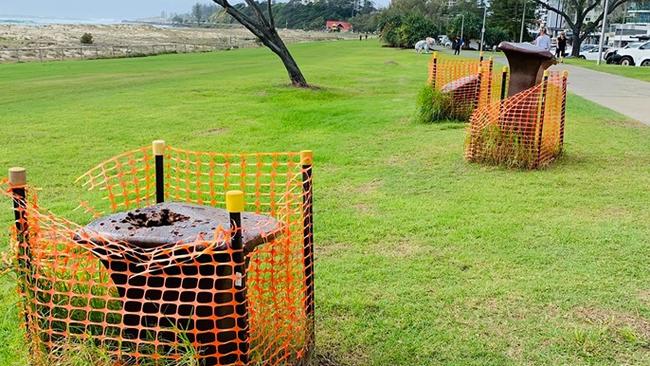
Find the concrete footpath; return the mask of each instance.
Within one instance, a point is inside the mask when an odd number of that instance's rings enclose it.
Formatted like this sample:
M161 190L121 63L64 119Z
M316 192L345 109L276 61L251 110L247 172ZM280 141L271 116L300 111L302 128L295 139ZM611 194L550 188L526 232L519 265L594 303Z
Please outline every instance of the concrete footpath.
M586 99L599 104L640 122L650 126L650 82L643 81L566 64L559 64L552 67L553 70L569 70L568 90ZM507 59L500 53L494 54L490 52L485 52L486 57L494 56L494 63L507 64ZM478 57L478 51L463 51L461 56L470 57ZM452 53L446 48L443 53Z
M569 71L568 90L586 99L604 106L645 124L650 126L650 82L624 77L571 65L563 64L559 64L552 67L552 69L561 70L565 70Z

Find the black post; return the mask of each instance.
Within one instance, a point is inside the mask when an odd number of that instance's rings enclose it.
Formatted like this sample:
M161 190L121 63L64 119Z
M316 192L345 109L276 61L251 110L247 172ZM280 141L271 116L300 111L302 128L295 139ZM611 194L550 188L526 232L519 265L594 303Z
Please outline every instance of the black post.
M503 100L506 98L507 94L507 83L508 71L508 67L504 66L502 69L501 91L500 99Z
M244 210L244 193L241 191L228 191L226 198L227 209L229 212L232 232L231 241L231 245L234 267L235 281L233 285L235 289L234 295L236 323L238 330L236 336L239 346L239 351L238 364L247 365L249 361L249 336L248 313L246 276L246 263L245 259L242 235L242 213Z
M164 159L165 141L161 140L157 140L152 143L153 152L155 159L155 173L156 195L156 203L163 203L165 200L165 192L164 169Z
M29 329L29 313L28 309L31 296L30 291L30 285L32 278L32 257L29 245L29 231L26 212L27 206L26 170L23 168L15 167L9 169L9 185L12 196L14 214L16 231L16 238L18 245L18 256L17 260L20 273L19 283L21 283L22 290L24 298L25 324L27 329Z
M437 66L438 56L437 52L433 52L432 58L431 61L430 82L432 89L434 89L434 91L436 86Z
M303 151L301 155L303 194L303 254L305 295L304 302L305 311L308 323L307 331L308 343L310 348L309 352L312 353L315 337L315 322L314 309L315 305L314 292L314 251L313 228L313 186L312 181L313 159L313 151Z

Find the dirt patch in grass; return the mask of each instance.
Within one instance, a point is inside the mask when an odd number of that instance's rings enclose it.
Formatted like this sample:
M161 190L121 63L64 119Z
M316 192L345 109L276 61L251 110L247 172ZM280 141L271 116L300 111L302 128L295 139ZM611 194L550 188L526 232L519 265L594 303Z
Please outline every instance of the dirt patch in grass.
M373 214L375 208L371 205L366 203L358 203L353 205L354 209L360 213L360 214L369 215Z
M200 132L200 135L203 136L208 136L221 135L227 133L229 130L226 128L220 127L222 128L213 128Z
M380 254L386 257L395 258L408 258L429 253L429 247L415 240L407 238L403 238L393 241L389 239L381 241L380 245L377 245L372 251Z
M648 126L638 121L637 121L630 119L625 119L621 120L615 119L609 119L604 121L607 125L636 129L643 129L648 127Z
M361 195L366 195L374 193L383 185L383 181L379 179L374 179L369 182L363 184L355 188L355 192Z
M352 245L345 243L331 242L326 245L317 245L315 252L315 259L318 259L320 257L328 257L339 256L343 252L347 251Z
M577 317L591 324L600 325L619 331L623 330L627 328L632 329L641 337L643 338L645 343L650 343L650 321L645 319L638 315L611 310L591 307L587 308L578 308L575 312Z

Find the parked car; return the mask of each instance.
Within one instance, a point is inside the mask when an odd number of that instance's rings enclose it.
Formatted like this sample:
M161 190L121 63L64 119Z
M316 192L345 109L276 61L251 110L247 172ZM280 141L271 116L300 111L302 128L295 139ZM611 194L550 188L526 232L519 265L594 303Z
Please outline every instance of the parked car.
M599 50L599 46L595 44L595 47L590 47L580 52L578 58L595 61L598 60ZM607 59L605 57L607 53L606 53L609 47L607 46L603 46L603 59Z
M452 44L452 41L448 38L449 37L445 35L443 36L439 36L438 39L439 44L447 48L451 48Z
M618 50L622 49L633 48L637 48L643 44L645 43L643 42L631 42L624 46L625 47L615 48L613 47L609 49L605 56L605 60L606 60L608 64L617 64L619 60L620 62L620 57L618 57L614 60L612 56L616 55Z
M607 64L620 64L626 66L631 65L646 66L650 66L650 42L635 42L629 44L622 48L610 50L606 56Z

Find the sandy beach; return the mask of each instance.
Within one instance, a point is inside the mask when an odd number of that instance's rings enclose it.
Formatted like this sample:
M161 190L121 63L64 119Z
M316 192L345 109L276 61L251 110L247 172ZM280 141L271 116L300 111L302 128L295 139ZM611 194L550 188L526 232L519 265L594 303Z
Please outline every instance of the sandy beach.
M177 28L138 24L84 25L55 24L38 26L28 25L0 25L0 62L46 60L51 60L63 58L110 57L133 54L147 54L173 51L182 52L238 47L254 47L258 45L254 36L243 27L221 28ZM294 42L339 39L344 38L343 34L295 30L279 30L286 42ZM79 39L85 33L93 34L94 44L83 49Z

